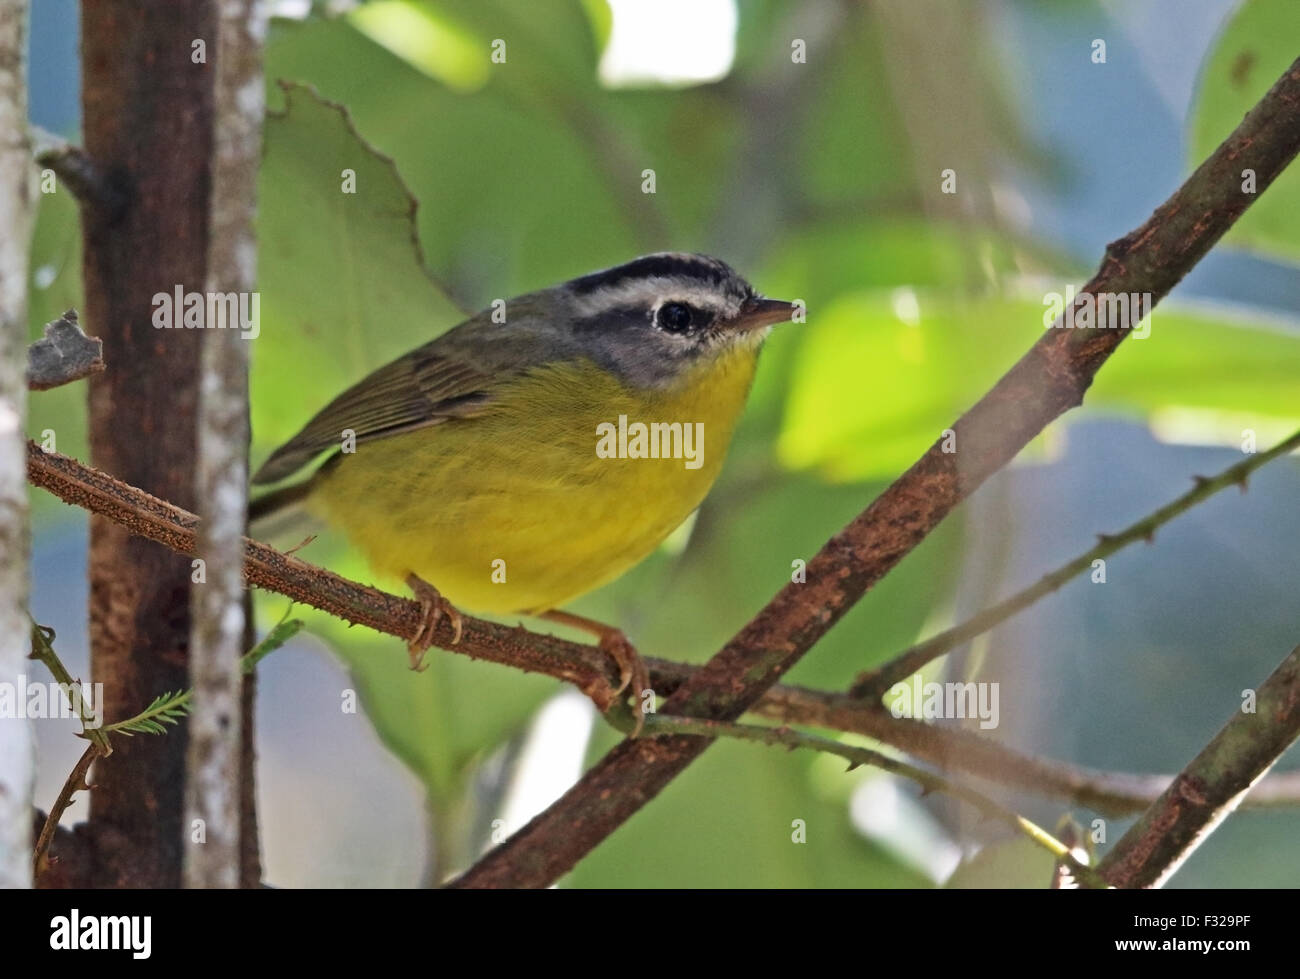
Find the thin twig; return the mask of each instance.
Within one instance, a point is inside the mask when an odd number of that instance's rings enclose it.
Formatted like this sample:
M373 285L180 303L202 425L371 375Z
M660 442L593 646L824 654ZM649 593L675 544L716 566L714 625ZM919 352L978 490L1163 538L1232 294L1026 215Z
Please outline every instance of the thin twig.
M30 657L45 665L67 696L82 725L82 735L98 745L105 756L112 754L112 749L108 739L102 729L102 718L96 718L80 695L80 683L73 679L53 648L54 631L33 621L29 616L31 641Z
M879 703L793 686L779 685L768 691L752 712L783 723L802 724L867 736L945 771L973 776L988 782L1085 807L1114 818L1140 813L1170 785L1172 774L1140 774L1097 770L1019 752L974 731L947 725L940 726L905 717L895 717ZM1254 787L1243 805L1250 808L1292 807L1300 803L1300 771L1270 776ZM657 692L694 668L648 660Z
M645 736L666 735L700 735L712 738L726 737L763 744L808 749L839 756L850 762L850 770L861 765L869 765L916 782L926 792L937 791L970 804L985 816L997 819L1044 848L1058 861L1069 866L1076 879L1091 887L1104 888L1108 885L1094 869L1083 864L1075 857L1070 848L1030 820L1008 809L977 790L871 749L847 744L783 727L768 727L730 722L657 714L645 718Z
M73 795L78 791L91 789L85 779L87 773L93 762L105 754L104 750L97 742L91 742L87 747L66 779L54 804L51 808L44 822L33 852L34 877L40 877L48 866L48 850L63 814L71 803Z
M850 695L858 697L878 697L954 647L990 630L1090 568L1094 561L1106 558L1140 539L1151 543L1157 529L1209 497L1230 486L1239 485L1244 491L1250 474L1267 463L1300 447L1299 431L1267 451L1250 456L1211 478L1196 476L1194 487L1175 500L1115 534L1100 534L1096 546L1042 577L1030 586L964 621L898 654L879 667L859 674L850 688Z
M91 742L67 778L43 825L33 852L34 876L43 874L47 866L47 852L60 820L70 803L75 792L89 788L84 777L94 760L112 754L110 739L101 724L102 718L97 718L92 714L79 694L80 686L72 677L53 648L54 631L31 620L29 615L31 644L30 657L44 664L60 685L82 724L82 735Z
M120 215L129 198L124 189L106 175L91 159L83 149L47 131L33 127L35 147L34 159L38 166L51 170L81 204L102 208L108 216Z
M242 673L246 676L254 673L260 661L283 645L303 628L304 624L303 620L287 618L291 607L282 616L279 622L269 630L265 637L241 657L240 665Z
M94 729L96 735L66 779L59 795L44 820L34 851L35 876L41 876L48 869L47 852L57 830L58 825L75 792L92 788L85 782L85 775L93 761L112 753L110 734L117 733L130 737L133 732L159 734L165 733L164 724L174 724L189 711L195 691L187 690L158 698L144 710L129 718ZM253 672L261 660L281 646L300 630L303 624L300 620L287 620L287 614L255 647L239 658L240 671L246 675ZM53 631L33 623L33 657L46 664L55 676L67 678L61 682L70 683L70 677L48 640L53 637Z
M1241 804L1241 800L1300 735L1300 646L1296 647L1255 692L1255 701L1249 710L1243 705L1101 861L1097 868L1112 886L1128 888L1159 887L1169 879L1216 827Z

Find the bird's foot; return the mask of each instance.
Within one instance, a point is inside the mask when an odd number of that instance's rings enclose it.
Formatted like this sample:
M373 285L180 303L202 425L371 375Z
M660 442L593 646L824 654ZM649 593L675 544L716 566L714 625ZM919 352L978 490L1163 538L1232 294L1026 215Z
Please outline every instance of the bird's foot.
M412 591L422 610L421 622L415 634L407 643L411 670L422 671L424 654L431 645L438 626L445 615L453 627L452 645L460 641L463 629L463 617L440 593L437 589L413 573L406 576L406 582Z
M620 681L614 692L615 698L631 694L633 698L633 714L636 722L631 737L638 737L644 725L644 712L645 694L651 689L649 671L636 649L622 630L591 619L565 612L552 610L541 614L545 619L585 631L596 637L598 647L610 657L619 671Z

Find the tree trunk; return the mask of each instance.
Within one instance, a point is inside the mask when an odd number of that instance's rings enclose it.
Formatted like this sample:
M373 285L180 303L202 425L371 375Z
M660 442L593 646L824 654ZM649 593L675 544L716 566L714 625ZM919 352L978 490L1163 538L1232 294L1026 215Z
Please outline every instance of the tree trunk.
M0 0L0 133L5 134L0 150L0 475L0 681L18 686L20 676L29 673L27 604L29 547L24 428L26 404L27 273L33 210L33 170L27 133L26 58L28 8L26 0ZM31 814L35 759L33 726L29 719L4 718L0 741L0 889L31 886Z
M154 328L154 295L205 290L217 21L211 0L82 0L82 98L85 151L117 192L114 198L83 206L85 322L103 341L107 369L90 383L90 446L93 465L189 510L195 508L196 418L201 330ZM190 561L94 516L90 532L90 632L93 678L104 684L105 718L120 719L143 709L156 695L188 686ZM164 736L116 739L114 754L95 765L89 830L96 852L97 886L178 887L181 881L186 730L182 724ZM245 862L245 875L256 873L256 856ZM253 736L245 698L245 738ZM242 753L245 768L251 766L251 748ZM251 777L242 779L251 800Z

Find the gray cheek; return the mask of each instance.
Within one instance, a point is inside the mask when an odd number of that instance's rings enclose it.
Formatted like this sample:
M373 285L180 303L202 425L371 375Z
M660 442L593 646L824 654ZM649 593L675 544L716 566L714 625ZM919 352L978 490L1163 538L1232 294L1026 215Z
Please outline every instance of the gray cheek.
M607 312L598 317L577 320L572 323L572 339L574 348L617 376L629 386L650 389L662 389L670 385L680 374L681 369L702 351L710 346L707 335L695 336L673 336L654 327L649 320L649 311L637 308Z
M652 330L645 330L639 336L625 335L605 344L601 354L605 366L614 372L626 383L634 387L656 389L668 386L679 374L682 367L692 359L694 345Z

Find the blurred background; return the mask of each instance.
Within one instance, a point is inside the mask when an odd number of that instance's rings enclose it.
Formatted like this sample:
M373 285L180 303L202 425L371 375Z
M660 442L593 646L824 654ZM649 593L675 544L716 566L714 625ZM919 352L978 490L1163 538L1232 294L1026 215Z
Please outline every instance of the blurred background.
M367 3L278 0L266 56L271 118L260 190L261 337L252 342L254 465L345 385L488 303L660 249L712 252L736 266L765 294L805 300L809 322L776 331L722 479L704 505L649 561L572 609L622 626L644 654L700 662L732 635L832 533L853 517L1040 336L1046 294L1083 285L1109 242L1142 223L1297 56L1300 8L1293 0L890 0L788 4L767 0L377 0ZM1087 398L938 530L797 666L789 682L842 691L856 673L1018 588L1240 458L1246 429L1264 449L1300 427L1300 169L1294 166L1154 314L1149 338L1125 341ZM402 644L298 608L308 631L260 666L258 770L266 881L277 886L418 886L438 882L543 808L616 740L582 697L552 681L432 651L427 672L411 674ZM1000 742L1049 757L1114 771L1173 772L1185 765L1300 638L1300 469L1292 457L1265 466L1243 494L1226 491L1109 561L1104 585L1082 578L927 672L1000 684ZM720 743L565 879L570 886L1044 886L1051 867L1040 853L903 782L829 758ZM33 609L75 674L85 675L85 515L35 493ZM1300 812L1241 811L1186 864L1172 886L1292 886L1300 879ZM34 123L75 140L79 127L77 3L43 0L32 9L31 108ZM32 330L79 301L80 240L75 206L64 192L44 197L33 253ZM86 457L84 388L75 385L32 397L29 432L55 431L60 452ZM48 805L81 751L70 722L40 721L40 802ZM326 533L300 555L366 582L370 572ZM1056 801L998 791L1043 825L1094 814ZM287 600L257 595L263 629L285 613ZM350 127L337 110L280 81L306 83L350 113ZM418 200L419 256L411 248L408 193ZM341 170L354 169L361 194L340 194ZM806 821L807 843L790 842L794 819Z

